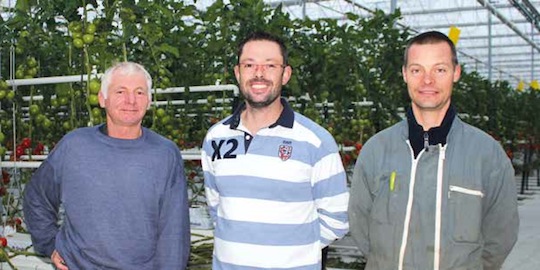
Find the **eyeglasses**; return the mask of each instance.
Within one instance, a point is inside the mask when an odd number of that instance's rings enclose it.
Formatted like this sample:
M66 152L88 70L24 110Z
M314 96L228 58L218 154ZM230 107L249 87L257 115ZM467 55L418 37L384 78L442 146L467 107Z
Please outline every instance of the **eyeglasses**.
M286 66L287 65L275 64L263 64L245 63L239 63L239 65L244 71L252 73L253 72L260 68L263 72L267 72L272 73L277 71L281 68L285 68Z

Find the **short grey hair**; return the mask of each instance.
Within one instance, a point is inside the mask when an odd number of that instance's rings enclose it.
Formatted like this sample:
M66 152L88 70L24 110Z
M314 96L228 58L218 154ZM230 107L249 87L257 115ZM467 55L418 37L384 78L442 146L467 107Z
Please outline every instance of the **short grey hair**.
M117 71L124 75L131 75L137 73L143 74L146 80L149 102L153 101L152 100L152 77L144 67L138 63L126 61L127 62L119 62L115 64L106 70L101 80L101 87L100 91L104 98L107 99L108 90L110 85L113 73Z

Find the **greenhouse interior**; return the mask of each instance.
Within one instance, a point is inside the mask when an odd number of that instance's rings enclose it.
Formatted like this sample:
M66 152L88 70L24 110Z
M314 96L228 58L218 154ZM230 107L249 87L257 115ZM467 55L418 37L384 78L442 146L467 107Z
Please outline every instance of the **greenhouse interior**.
M462 120L484 131L498 141L512 162L520 208L540 194L540 117L536 116L540 109L540 1L522 0L463 1L391 0L231 0L227 1L133 0L120 1L100 0L53 1L31 0L2 0L0 6L0 163L3 177L0 187L2 199L2 236L7 241L0 253L1 269L54 269L49 259L35 252L26 227L22 207L24 189L32 175L63 136L78 128L99 125L106 121L105 111L99 106L100 77L116 61L134 61L146 67L153 79L152 102L142 122L144 126L173 141L181 151L188 185L192 239L188 269L211 269L213 244L212 227L206 207L204 175L201 165L201 145L209 128L231 114L242 98L234 72L237 61L237 45L242 38L253 31L266 31L281 37L289 48L289 63L293 71L291 79L282 89L282 94L294 109L328 130L336 141L349 182L357 158L365 142L377 133L403 120L410 101L402 75L403 52L409 39L422 32L436 30L448 35L456 46L462 71L460 80L453 87L452 102ZM348 236L330 245L326 265L327 269L363 269L366 261ZM539 269L540 259L534 265L516 261L502 269ZM538 246L523 244L531 253L540 251Z

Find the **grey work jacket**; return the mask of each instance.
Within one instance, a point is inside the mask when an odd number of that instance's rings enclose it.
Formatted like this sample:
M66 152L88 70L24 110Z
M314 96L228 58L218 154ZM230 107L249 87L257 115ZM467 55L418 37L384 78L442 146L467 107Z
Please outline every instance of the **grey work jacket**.
M351 234L357 243L361 252L367 256L367 269L455 269L499 269L516 242L519 224L515 183L513 167L499 143L482 131L461 121L456 117L449 132L446 145L433 145L421 151L415 160L408 138L408 128L405 120L375 135L365 144L355 166L350 195L349 213Z

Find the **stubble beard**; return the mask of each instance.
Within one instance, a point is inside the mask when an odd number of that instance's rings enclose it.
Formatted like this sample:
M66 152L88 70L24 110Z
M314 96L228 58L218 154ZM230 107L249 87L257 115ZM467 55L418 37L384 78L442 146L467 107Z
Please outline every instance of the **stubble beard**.
M250 107L258 109L267 107L270 105L279 97L277 93L276 94L272 94L268 96L265 100L261 101L255 101L249 94L245 96L246 101L250 106Z
M255 101L253 97L250 94L248 90L245 89L244 88L242 92L245 99L249 106L256 109L259 109L267 107L274 103L276 99L280 96L281 88L281 87L276 88L278 89L274 89L277 91L271 91L264 100L260 101Z

